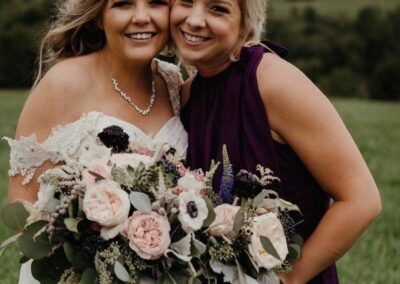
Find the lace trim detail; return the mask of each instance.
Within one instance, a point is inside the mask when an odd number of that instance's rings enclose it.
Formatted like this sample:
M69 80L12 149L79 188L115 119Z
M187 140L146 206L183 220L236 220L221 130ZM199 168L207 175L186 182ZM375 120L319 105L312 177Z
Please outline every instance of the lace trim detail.
M174 113L177 117L180 113L181 106L180 99L180 88L183 83L183 79L178 66L174 65L174 64L159 60L157 60L158 64L158 70L159 74L163 77L167 85L168 90L170 95L170 98Z
M3 137L3 139L7 141L10 147L10 165L9 176L14 176L18 174L24 177L22 184L25 185L29 183L34 175L37 168L41 166L44 162L48 160L55 164L66 159L74 154L80 146L82 142L89 134L95 130L97 120L101 113L92 112L87 115L82 115L80 119L74 122L54 128L51 135L42 143L38 143L36 133L28 137L23 137L19 140L15 140L8 137Z

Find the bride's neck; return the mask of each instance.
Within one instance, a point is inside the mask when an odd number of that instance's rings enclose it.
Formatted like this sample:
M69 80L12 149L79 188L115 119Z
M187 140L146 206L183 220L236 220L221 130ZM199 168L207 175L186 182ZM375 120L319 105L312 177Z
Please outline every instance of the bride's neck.
M135 86L135 89L141 89L141 86L147 86L153 76L153 60L149 61L128 61L121 58L115 57L105 51L99 53L100 58L102 67L110 78L112 77L117 80L119 84L122 84L130 88Z

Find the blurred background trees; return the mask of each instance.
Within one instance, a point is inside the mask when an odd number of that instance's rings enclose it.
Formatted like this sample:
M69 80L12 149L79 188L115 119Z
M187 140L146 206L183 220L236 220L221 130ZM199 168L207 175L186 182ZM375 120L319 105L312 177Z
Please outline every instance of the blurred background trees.
M333 0L270 0L271 7L266 28L266 37L282 44L290 50L288 60L300 68L329 95L336 96L369 98L384 100L400 100L400 1L393 0L379 1L382 5L377 5L368 0L349 0L345 1ZM55 0L0 0L0 88L26 88L31 85L35 70L35 59L39 46L40 40L46 29L54 8Z

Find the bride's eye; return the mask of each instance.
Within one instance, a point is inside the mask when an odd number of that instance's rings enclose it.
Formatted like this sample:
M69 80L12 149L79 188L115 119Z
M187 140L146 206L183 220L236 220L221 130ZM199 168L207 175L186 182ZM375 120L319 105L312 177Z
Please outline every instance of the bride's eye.
M169 0L150 0L149 3L151 5L169 5Z
M120 1L116 1L112 4L112 8L118 8L127 7L131 5L132 1L126 0L118 0Z

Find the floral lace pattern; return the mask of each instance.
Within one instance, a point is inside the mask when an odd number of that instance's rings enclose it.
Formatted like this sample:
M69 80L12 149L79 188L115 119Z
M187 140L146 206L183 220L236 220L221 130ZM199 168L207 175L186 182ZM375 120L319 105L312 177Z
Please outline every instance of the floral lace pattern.
M39 143L35 134L16 140L7 137L3 137L9 144L11 149L10 154L10 165L9 176L14 176L18 174L24 177L22 184L25 185L29 183L34 175L37 168L41 166L45 161L50 161L55 164L61 161L79 156L83 148L96 142L97 133L107 126L114 125L119 125L129 134L130 138L145 143L151 147L159 143L167 143L176 149L179 155L185 158L187 147L187 134L183 127L179 117L180 103L179 90L182 80L178 67L169 63L158 60L158 71L166 82L175 116L165 123L157 133L152 137L149 136L138 127L128 122L94 111L84 115L78 120L65 125L54 128L51 135L43 143Z

